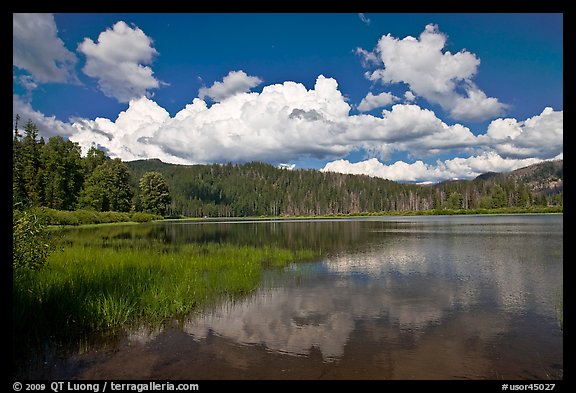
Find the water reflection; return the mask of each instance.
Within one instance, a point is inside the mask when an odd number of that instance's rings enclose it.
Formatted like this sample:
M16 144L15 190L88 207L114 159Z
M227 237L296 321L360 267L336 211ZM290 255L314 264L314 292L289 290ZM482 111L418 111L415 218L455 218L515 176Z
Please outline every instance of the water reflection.
M250 301L243 302L232 307L224 306L196 319L191 320L184 326L184 330L198 339L206 338L211 332L246 345L263 345L269 349L296 355L308 355L314 347L319 349L324 360L334 360L342 356L346 345L359 320L377 320L377 324L394 326L398 333L404 330L416 335L421 334L429 324L437 324L442 319L444 304L446 299L440 299L434 295L424 301L407 298L400 293L396 296L384 285L372 285L357 281L326 280L309 282L301 286L271 290L264 296L256 296Z
M128 377L187 378L374 378L382 379L480 378L561 378L563 337L557 323L556 308L563 275L562 234L562 216L512 217L418 217L351 221L192 225L182 224L153 226L154 236L164 236L165 242L177 244L182 241L223 242L323 248L325 256L320 262L290 266L279 276L273 273L260 290L243 300L223 303L204 313L192 316L171 329L149 331L145 327L130 333L127 345L78 374L86 378L115 376L115 370L130 359L136 359L146 365L146 372L124 375Z
M239 304L223 306L186 324L184 330L197 339L202 339L213 333L243 345L262 345L269 349L296 355L308 355L314 347L319 349L325 361L342 357L347 343L360 322L375 341L385 337L399 345L411 345L422 336L453 319L465 322L467 330L457 333L463 337L469 336L482 347L489 347L491 342L515 329L511 324L513 319L528 314L535 318L543 316L552 321L557 292L553 290L562 284L561 239L555 232L542 233L529 228L521 233L510 226L497 234L484 227L462 226L456 231L398 231L390 238L390 231L383 231L381 241L364 252L334 255L322 263L324 271L300 284L269 290ZM483 315L482 319L474 319L474 315Z

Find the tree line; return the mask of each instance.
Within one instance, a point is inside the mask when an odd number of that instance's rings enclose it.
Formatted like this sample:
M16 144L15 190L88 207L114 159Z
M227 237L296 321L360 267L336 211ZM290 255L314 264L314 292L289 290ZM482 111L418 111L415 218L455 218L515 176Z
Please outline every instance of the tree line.
M136 177L147 171L156 171L164 175L172 192L172 199L167 212L173 216L210 217L275 216L298 216L356 214L370 212L436 210L466 210L514 207L521 208L562 205L562 190L542 191L532 187L521 177L501 174L470 180L448 181L437 184L426 185L408 184L362 175L351 175L313 170L294 170L282 169L260 162L240 164L183 165L169 164L154 159L128 162L129 169ZM542 179L553 177L559 173L553 168L540 175Z
M562 188L545 191L534 187L535 182L545 183L551 179L562 179L562 169L548 163L543 163L527 177L488 173L473 180L449 181L427 185L408 184L362 175L352 175L303 169L297 170L282 169L260 162L239 164L181 165L164 163L156 159L125 162L107 157L103 151L92 146L83 158L79 145L59 136L52 137L47 141L39 137L36 125L29 119L20 135L17 115L13 143L13 194L14 206L40 206L58 210L84 210L128 212L147 212L167 216L204 217L289 216L355 214L373 212L436 210L459 210L562 205Z
M160 173L148 172L142 173L138 180L138 185L134 186L128 166L119 159L111 159L102 151L94 147L90 148L85 156L81 157L81 150L78 144L58 136L50 137L47 142L39 134L37 127L32 121L28 120L21 135L19 128L19 117L17 114L13 137L13 205L20 209L31 207L45 207L57 210L75 210L84 209L105 212L109 211L122 212L135 211L163 215L170 201L170 193L167 182Z

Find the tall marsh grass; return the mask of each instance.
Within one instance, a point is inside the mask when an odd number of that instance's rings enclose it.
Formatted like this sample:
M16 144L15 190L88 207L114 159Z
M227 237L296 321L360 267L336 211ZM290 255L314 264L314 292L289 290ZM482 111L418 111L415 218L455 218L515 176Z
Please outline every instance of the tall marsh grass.
M89 334L111 334L143 323L159 325L171 319L181 317L224 298L232 298L250 293L258 287L265 267L283 266L295 261L310 259L316 256L312 251L294 251L272 247L255 247L224 244L192 244L171 245L159 240L128 238L93 240L67 240L61 250L50 255L47 266L38 271L15 271L13 278L13 304L14 350L33 344L42 345L49 340L58 343L82 340Z

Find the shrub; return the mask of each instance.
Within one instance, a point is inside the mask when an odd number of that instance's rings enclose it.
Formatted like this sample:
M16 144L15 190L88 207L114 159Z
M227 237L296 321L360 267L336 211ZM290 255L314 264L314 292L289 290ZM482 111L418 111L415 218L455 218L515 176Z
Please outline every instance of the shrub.
M99 212L92 210L84 210L69 211L59 210L43 207L35 207L28 209L28 214L34 216L38 223L45 225L80 225L105 223L126 222L132 221L141 223L164 218L160 215L142 212L117 212L113 211ZM18 210L14 210L14 218L20 217L23 213Z
M134 212L131 216L131 220L137 222L148 222L154 220L162 219L162 216L156 215L150 213L138 212Z
M76 216L79 222L79 224L88 224L101 223L100 218L99 220L99 215L96 211L92 210L76 210L74 213Z
M125 222L130 221L130 215L131 214L122 212L107 211L105 212L100 212L99 214L100 222L104 223Z
M57 225L79 225L79 221L77 216L73 212L69 211L64 211L54 210L51 214L54 220L53 222L50 222L50 224Z
M13 219L13 268L17 270L21 269L38 270L45 264L48 257L55 247L49 235L46 231L42 219L32 212L26 211L21 212L14 212Z

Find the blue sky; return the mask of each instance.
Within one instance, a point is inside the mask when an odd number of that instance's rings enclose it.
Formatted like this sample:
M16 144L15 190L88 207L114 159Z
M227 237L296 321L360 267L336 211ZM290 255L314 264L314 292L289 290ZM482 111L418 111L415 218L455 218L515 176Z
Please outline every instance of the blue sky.
M79 143L84 152L92 145L126 161L150 158L181 164L259 161L347 173L360 173L408 182L435 182L453 178L472 178L485 171L507 171L544 160L563 158L563 15L542 13L446 14L325 13L221 14L118 13L88 14L13 14L13 113L35 122L44 138L59 135Z

